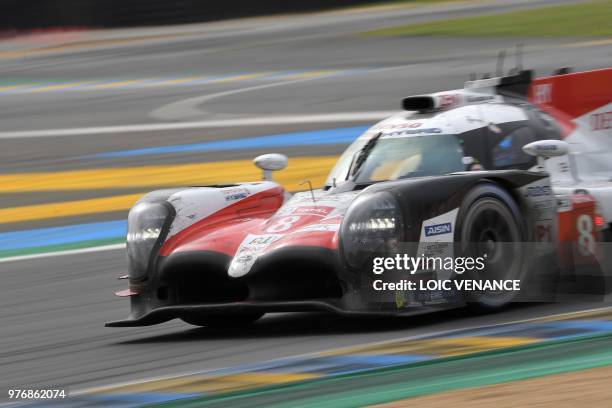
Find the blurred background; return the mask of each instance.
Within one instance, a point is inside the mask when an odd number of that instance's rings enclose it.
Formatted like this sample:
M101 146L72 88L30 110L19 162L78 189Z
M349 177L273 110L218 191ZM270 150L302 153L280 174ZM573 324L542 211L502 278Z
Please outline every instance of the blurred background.
M7 388L41 385L68 386L74 390L265 361L375 342L434 335L456 329L479 328L536 318L549 329L518 331L484 340L492 332L469 332L464 343L435 348L448 340L428 340L426 349L405 346L366 352L342 352L343 357L319 367L275 377L261 375L233 378L216 387L174 388L164 383L154 390L130 389L129 393L190 396L208 390L232 390L351 371L338 368L338 361L367 369L435 357L548 341L610 329L607 314L579 314L604 304L556 304L517 308L495 315L471 316L459 311L406 320L354 322L324 315L271 315L243 332L223 332L191 328L177 321L156 327L118 330L103 328L104 321L122 319L128 312L127 301L112 296L125 285L114 278L126 273L124 242L127 210L144 192L163 187L255 180L261 176L250 160L260 153L277 152L290 156L289 167L274 177L293 192L305 178L320 186L339 153L368 127L399 109L403 96L461 88L469 76L495 73L498 51L507 50L505 70L516 66L515 47L522 44L522 64L541 77L567 65L578 71L609 67L612 59L612 0L531 0L277 1L43 0L4 0L0 17L0 273L4 280L0 288L0 392L5 400ZM356 405L389 401L406 395L392 393L381 399L364 400ZM559 313L577 312L568 323L557 323ZM573 351L606 350L607 342L593 347L578 347ZM373 360L356 359L354 353L380 356ZM507 366L509 359L484 364L496 367ZM555 407L569 399L560 392ZM561 353L549 355L549 362L559 361ZM603 394L593 404L605 406ZM440 372L428 373L433 382ZM593 377L610 378L608 372Z
M292 1L270 0L259 2L244 0L217 1L207 0L177 0L173 1L155 0L48 0L28 1L6 0L3 5L4 12L0 19L2 26L8 29L30 29L66 27L92 27L152 26L172 24L180 24L245 17L330 9L361 4L374 3L378 0L296 0Z

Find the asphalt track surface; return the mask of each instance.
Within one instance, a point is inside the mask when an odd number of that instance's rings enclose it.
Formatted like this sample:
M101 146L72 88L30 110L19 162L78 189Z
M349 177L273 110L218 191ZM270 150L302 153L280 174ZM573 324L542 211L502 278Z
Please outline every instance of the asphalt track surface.
M0 73L17 81L177 76L199 73L221 74L289 70L364 70L355 74L324 77L263 87L276 82L232 82L189 88L121 89L92 92L21 94L0 97L1 132L241 119L283 115L299 118L303 114L338 114L397 110L402 96L459 87L472 72L485 73L495 71L495 57L500 49L512 49L517 42L525 42L524 65L544 75L561 66L572 66L581 70L609 66L612 44L593 45L583 38L541 39L491 38L381 38L357 36L355 32L399 24L567 2L546 0L537 2L513 1L482 2L420 9L382 10L355 13L345 12L210 24L185 28L180 37L171 35L152 41L76 49L0 61ZM113 329L103 327L104 322L127 316L127 301L111 295L125 285L114 278L126 272L124 253L118 250L1 263L0 312L0 398L5 398L7 388L41 385L69 386L73 390L113 383L259 361L339 347L459 328L512 321L601 305L579 304L524 306L493 315L473 316L457 311L400 320L349 320L317 314L267 316L248 330L218 331L192 327L177 321L149 328ZM164 163L186 163L253 157L258 151L225 152L84 160L74 158L108 151L246 137L305 130L373 124L373 119L335 122L330 115L325 123L266 124L162 131L136 131L64 136L61 131L49 137L11 137L0 139L0 173L14 173ZM70 193L57 192L2 195L2 207L71 198ZM344 146L330 145L300 149L275 149L293 155L327 155L340 153ZM43 220L21 228L48 226L52 222ZM116 219L124 214L110 213L94 219ZM222 93L217 97L201 102L204 96Z

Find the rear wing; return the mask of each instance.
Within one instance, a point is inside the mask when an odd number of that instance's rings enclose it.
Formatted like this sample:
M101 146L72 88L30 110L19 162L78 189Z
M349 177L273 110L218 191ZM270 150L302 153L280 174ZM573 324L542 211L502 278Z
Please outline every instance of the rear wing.
M566 138L579 126L585 131L591 132L606 131L612 131L612 68L546 77L533 80L529 88L528 96L529 100L554 117L562 124Z
M555 118L562 128L563 137L571 146L572 153L576 155L578 161L580 176L584 178L610 179L612 172L612 68L565 74L534 79L528 88L528 99L542 110Z

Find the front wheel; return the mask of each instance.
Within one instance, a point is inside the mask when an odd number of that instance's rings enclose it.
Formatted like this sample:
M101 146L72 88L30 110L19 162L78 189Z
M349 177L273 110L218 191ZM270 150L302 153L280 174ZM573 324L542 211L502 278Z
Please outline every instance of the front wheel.
M257 311L257 313L246 313L221 315L217 315L195 314L182 316L181 320L191 325L208 327L213 328L233 328L245 326L255 322L265 314Z
M459 242L461 256L474 258L485 257L484 269L480 271L473 271L457 278L492 282L499 280L516 280L523 281L526 273L525 261L526 253L523 242L524 232L520 221L521 215L519 208L512 196L504 189L493 183L480 183L472 189L465 197L461 205L458 218L459 222L456 238ZM469 306L480 311L490 311L499 309L518 299L520 291L491 290L466 291L464 295Z

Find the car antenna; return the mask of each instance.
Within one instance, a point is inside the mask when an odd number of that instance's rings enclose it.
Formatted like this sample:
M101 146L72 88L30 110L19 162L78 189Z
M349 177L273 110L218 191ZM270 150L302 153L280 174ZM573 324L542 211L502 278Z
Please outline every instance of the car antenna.
M310 180L303 180L299 185L301 186L305 184L308 184L312 199L313 202L317 202L316 201L314 193L312 186L312 184Z
M523 69L523 50L524 44L519 42L516 46L516 68L517 72L521 72Z
M497 63L496 76L499 77L503 76L503 69L506 52L503 50L501 50L498 55Z

